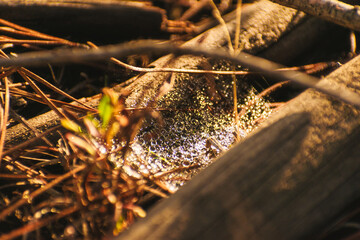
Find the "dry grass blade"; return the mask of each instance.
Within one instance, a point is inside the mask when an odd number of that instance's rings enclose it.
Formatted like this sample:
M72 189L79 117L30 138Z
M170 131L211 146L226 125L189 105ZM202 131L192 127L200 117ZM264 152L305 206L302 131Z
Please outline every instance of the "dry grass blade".
M6 29L7 31L19 34L19 35L28 36L36 38L40 38L44 39L51 40L54 42L58 42L60 44L72 46L84 46L84 45L77 43L72 42L64 39L52 36L24 27L18 25L5 20L0 18L0 24L10 27ZM5 29L0 29L3 30Z
M0 165L1 167L1 163L3 154L3 148L5 139L7 123L8 119L9 112L10 98L8 82L8 80L6 76L4 79L3 77L5 88L5 95L1 104L1 106L4 106L0 114L2 114L1 119L2 119L1 123L0 144Z
M60 128L60 124L59 126L54 127L50 129L49 129L35 137L28 140L22 143L12 147L8 150L4 152L3 151L3 156L5 156L9 155L14 152L21 149L25 148L25 147L30 145L38 140L43 137L56 130Z
M26 179L24 180L28 179L29 176L25 174L16 174L18 175L12 174L2 174L1 172L0 177L0 178L7 179ZM53 179L59 176L53 176L55 175L51 176L48 175L43 178L49 179Z
M236 13L236 26L235 37L234 41L235 41L234 45L233 54L238 54L241 50L241 48L239 48L240 32L241 24L241 9L242 1L238 0L237 4ZM239 120L238 105L237 98L238 100L237 93L237 79L235 75L232 75L233 83L233 103L234 121L234 126L235 126L237 130L235 131L239 132L240 131ZM241 139L239 134L236 134L236 140L238 143ZM234 71L234 66L232 66L232 67Z
M67 118L54 104L41 90L26 74L21 71L18 71L21 76L22 76L25 81L29 83L29 84L41 97L48 106L57 113L59 117L63 118Z
M59 100L48 98L56 107L65 107L72 110L86 113L88 112L92 112L96 113L98 111L97 110L93 108L89 109L88 107L77 106L71 103L61 101ZM18 88L10 88L10 92L12 96L17 96L24 97L31 100L44 104L47 104L41 96L37 94L28 92ZM4 90L1 86L0 88L0 92L3 92Z
M237 52L241 51L241 47L239 47L240 39L241 21L241 14L242 4L242 0L238 0L236 10L236 26L234 40L234 49L235 53L239 53Z
M130 70L138 72L143 72L147 73L152 72L165 72L180 73L201 74L209 74L230 75L243 75L254 74L253 72L243 71L230 71L212 70L192 69L187 69L167 68L159 68L161 67L154 68L150 68L138 67L127 64L117 59L112 57L110 60L118 65Z
M25 126L31 131L36 135L34 136L39 136L40 134L40 132L35 128L30 125L26 119L21 116L15 111L10 108L10 113L13 118L19 123L21 123ZM45 136L41 139L49 146L54 146Z
M13 239L17 237L23 236L31 232L41 228L56 220L60 219L74 213L75 212L79 210L79 207L75 206L68 208L53 216L35 221L25 225L23 227L16 229L11 232L6 234L0 235L0 239L2 240Z
M23 82L21 83L15 83L9 84L9 88L10 90L13 89L20 87L20 88L25 86L29 84L25 82L25 83ZM3 90L6 88L4 86L0 86L0 89ZM0 76L0 78L4 78L2 77Z
M42 171L37 171L25 165L19 161L14 160L9 157L4 157L3 160L7 162L9 164L15 167L23 173L29 178L27 179L36 179L38 184L45 185L43 184L47 184L47 183L43 177L44 177L44 174L40 172Z
M46 86L56 92L79 104L83 106L89 110L95 112L93 111L97 111L93 108L88 106L84 103L73 97L60 89L49 83L49 82L37 75L27 69L22 67L17 71L20 71Z
M18 71L22 76L25 75L32 77L32 78L51 89L56 92L64 96L73 101L74 101L83 106L89 110L93 112L96 111L94 108L88 106L82 102L75 98L58 88L51 84L47 81L36 74L23 67L22 67L18 69L14 68L9 68L11 69L3 73L4 77L9 75L16 71ZM0 49L0 53L5 59L9 59L9 57L1 50ZM44 100L45 103L48 101ZM30 84L29 82L26 83Z
M232 44L230 32L229 32L225 21L222 17L220 12L213 1L211 0L210 3L213 8L213 14L222 26L227 37L228 41L228 46L229 50L232 55L238 54L241 50L239 47L240 32L241 22L241 9L242 1L238 0L236 10L236 25L234 43L234 47ZM239 121L238 105L237 98L238 100L237 93L237 79L235 75L232 75L233 83L232 82L233 88L233 103L234 125L237 130L237 132L240 130ZM236 141L238 142L240 141L240 137L237 133L236 136ZM232 70L234 71L236 67L232 66Z
M192 4L189 9L187 9L179 19L179 20L184 21L189 19L205 7L209 4L209 1L207 0L199 0L201 1L197 1Z
M57 178L43 187L36 190L30 194L29 194L28 198L23 198L19 200L15 203L0 212L0 220L4 220L5 217L10 214L21 206L32 200L34 198L46 191L50 189L61 182L86 168L86 165L81 165L72 170L65 174Z
M213 14L214 16L219 22L223 28L224 30L224 34L226 34L227 41L230 52L232 55L234 52L234 48L232 44L231 37L228 29L226 23L222 17L220 12L216 5L215 4L213 0L210 0L209 2L213 10Z
M0 31L2 32L14 34L22 36L35 37L40 37L40 35L28 32L26 32L14 29L15 28L7 27L0 27ZM42 38L56 41L52 38L51 37L47 38L43 36L42 37ZM1 19L0 18L0 22L5 20Z
M268 95L272 92L273 92L277 89L282 87L287 84L289 84L289 81L283 81L285 82L280 82L273 85L265 89L257 95L257 97L262 98Z
M9 76L15 72L16 72L16 68L12 68L5 70L1 73L0 74L0 79L4 78ZM9 85L9 87L13 87L15 85L10 84L12 85ZM1 49L0 51L1 53Z
M55 45L64 45L63 43L58 41L44 40L24 40L14 39L7 37L1 37L0 39L0 43L10 43L16 45L22 45L26 44L37 45L54 46Z
M139 67L128 64L117 59L113 57L109 59L116 64L125 68L133 71L146 73L163 72L181 73L200 74L205 74L228 75L239 75L241 76L255 74L260 74L260 72L246 71L242 71L234 70L236 71L226 70L227 71L219 70L193 69L164 68L160 67L153 68ZM320 63L307 64L307 65L292 67L284 67L273 71L303 71L307 73L307 74L311 74L316 73L323 70L327 68L334 67L338 66L338 63L334 62L318 62Z

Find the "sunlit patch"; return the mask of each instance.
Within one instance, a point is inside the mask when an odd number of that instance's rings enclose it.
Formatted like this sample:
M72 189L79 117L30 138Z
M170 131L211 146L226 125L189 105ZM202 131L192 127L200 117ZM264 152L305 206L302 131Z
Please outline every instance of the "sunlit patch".
M189 171L169 174L169 182L180 187L184 182L181 178L189 178L208 165L223 151L218 149L229 149L236 141L236 136L244 137L259 125L259 120L268 116L271 112L264 99L257 97L256 91L248 82L239 81L238 92L238 103L239 121L236 125L233 110L232 80L230 76L214 76L217 94L222 97L220 101L213 101L209 94L210 89L206 88L209 80L186 74L177 74L174 89L161 99L156 106L167 110L160 111L163 123L160 127L156 120L147 120L136 137L136 141L131 146L133 153L127 156L130 161L140 158L145 160L153 173L168 171L175 168L194 165L200 166ZM214 64L214 69L223 70L230 68L226 63ZM210 138L217 142L222 147L209 146L208 142Z

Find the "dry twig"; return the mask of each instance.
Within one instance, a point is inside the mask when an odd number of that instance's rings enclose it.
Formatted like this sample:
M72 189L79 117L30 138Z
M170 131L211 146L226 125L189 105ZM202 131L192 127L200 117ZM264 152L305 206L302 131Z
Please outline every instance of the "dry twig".
M5 95L3 99L3 105L1 102L0 106L2 111L0 113L2 115L2 119L0 129L1 130L0 137L0 167L1 165L2 155L5 138L7 124L9 112L10 98L9 90L8 81L7 77L4 78L5 91ZM3 108L2 105L4 106Z
M28 198L22 198L12 205L0 212L0 220L2 220L8 215L17 209L21 206L32 200L34 198L41 194L50 189L64 180L72 176L78 172L84 170L86 167L86 165L82 165L75 168L69 172L57 178L43 187L36 190L29 195Z
M79 206L72 206L60 212L60 213L50 217L31 222L6 234L0 235L1 240L13 239L17 237L23 236L29 233L30 232L40 228L48 225L49 223L67 216L79 210Z
M242 52L235 56L224 51L220 50L213 50L205 49L200 46L196 47L181 47L170 44L156 44L159 42L149 41L140 41L115 45L105 46L98 49L85 50L81 49L67 49L59 51L56 50L21 54L17 58L1 59L0 63L3 67L14 66L34 66L45 65L49 63L56 64L83 61L87 60L89 61L113 57L114 56L122 57L137 54L151 53L164 54L172 53L178 55L183 54L187 54L210 57L214 58L227 60L244 66L280 81L285 81L289 80L303 86L313 88L320 92L327 94L348 103L356 106L360 106L360 95L339 86L335 87L328 84L317 85L319 79L300 72L294 71L287 72L275 71L275 69L283 68L283 66L262 58L256 57Z

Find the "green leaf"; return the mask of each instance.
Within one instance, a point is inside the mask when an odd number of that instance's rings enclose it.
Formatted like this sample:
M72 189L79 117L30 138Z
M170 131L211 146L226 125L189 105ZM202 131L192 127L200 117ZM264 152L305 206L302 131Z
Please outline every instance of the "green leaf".
M110 97L108 95L104 95L101 100L98 107L99 113L99 115L102 121L102 126L105 127L108 125L113 115L113 106L112 106Z
M120 235L118 234L123 231L126 227L127 226L125 218L121 215L117 220L115 226L115 227L113 231L114 236Z

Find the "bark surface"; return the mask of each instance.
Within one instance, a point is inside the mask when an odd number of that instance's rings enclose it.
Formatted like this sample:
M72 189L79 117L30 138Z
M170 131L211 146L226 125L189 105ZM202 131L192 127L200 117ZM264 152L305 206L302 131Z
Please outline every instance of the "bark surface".
M358 5L352 5L345 3L341 1L333 0L270 0L272 1L285 6L294 8L312 15L325 19L329 21L340 25L344 27L349 28L356 31L360 31L360 9ZM351 1L356 3L356 1Z

